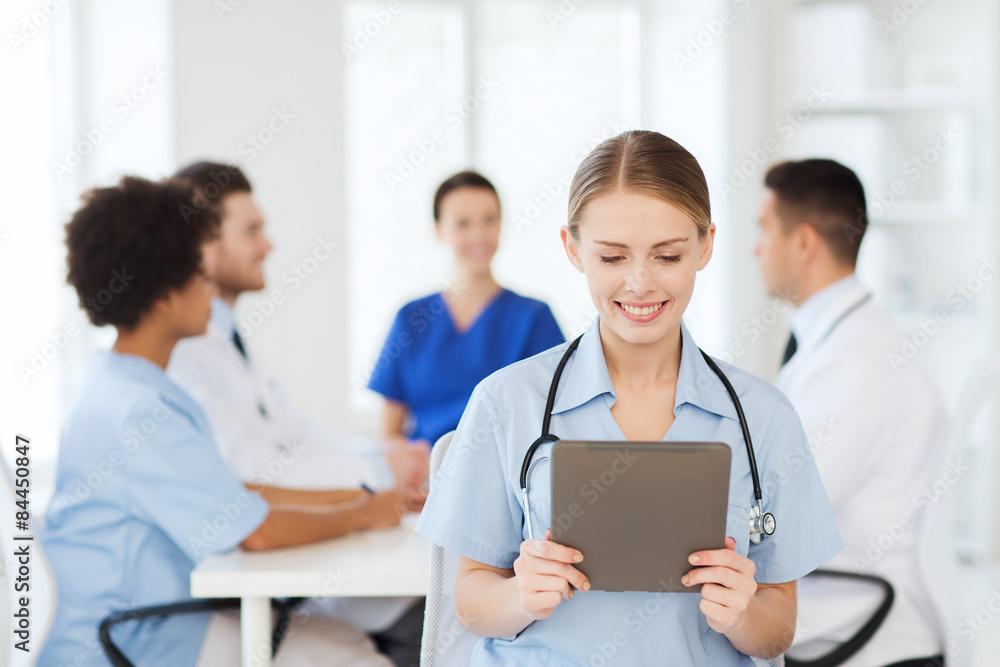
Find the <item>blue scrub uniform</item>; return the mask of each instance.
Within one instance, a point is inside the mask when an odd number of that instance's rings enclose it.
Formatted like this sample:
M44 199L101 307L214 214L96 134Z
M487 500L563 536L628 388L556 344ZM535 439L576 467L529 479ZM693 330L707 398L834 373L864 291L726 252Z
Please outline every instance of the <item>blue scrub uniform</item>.
M374 369L368 387L389 399L406 404L414 420L410 437L435 442L441 436L455 429L475 386L493 372L564 342L564 338L548 306L540 301L524 297L504 289L486 308L467 331L458 332L441 294L436 294L408 303L398 313Z
M41 666L109 665L98 642L98 623L112 612L190 599L190 574L195 564L207 554L226 551L238 545L260 525L270 509L259 494L248 492L220 458L202 409L154 364L137 356L99 352L89 363L76 405L65 425L60 448L56 493L49 510L43 543L57 581L59 605L53 629L41 655ZM126 623L114 630L113 640L135 664L195 666L208 622L208 614L189 614Z
M765 510L775 514L777 532L759 545L749 542L749 512L754 499L748 461L736 412L726 389L701 356L691 336L681 324L682 346L673 421L664 441L721 441L733 448L726 533L735 539L737 551L755 562L757 583L785 583L802 577L835 555L842 547L836 524L799 420L788 400L773 386L730 365L719 362L741 399L755 449ZM494 567L511 569L526 535L519 480L522 459L539 434L549 385L565 345L496 372L477 387L447 452L416 530L441 547ZM481 639L473 658L475 667L509 665L560 667L592 665L752 666L751 658L739 653L724 635L711 630L698 606L701 596L695 593L626 593L578 591L571 600L563 600L549 618L532 623L515 637ZM609 411L616 400L595 320L566 366L554 406L550 432L566 440L627 440ZM552 445L536 449L529 485L534 535L543 536L551 521L550 460Z

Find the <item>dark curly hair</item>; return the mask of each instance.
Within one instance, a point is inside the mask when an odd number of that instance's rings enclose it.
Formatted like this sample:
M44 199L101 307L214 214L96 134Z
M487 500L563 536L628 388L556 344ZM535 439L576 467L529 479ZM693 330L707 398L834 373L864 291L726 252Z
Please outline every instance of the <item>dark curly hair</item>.
M155 303L171 291L182 289L202 268L202 245L218 234L219 217L215 207L194 207L195 187L190 182L177 179L156 182L127 175L116 186L90 189L82 196L83 203L66 226L68 282L76 290L80 305L95 326L109 325L132 329Z

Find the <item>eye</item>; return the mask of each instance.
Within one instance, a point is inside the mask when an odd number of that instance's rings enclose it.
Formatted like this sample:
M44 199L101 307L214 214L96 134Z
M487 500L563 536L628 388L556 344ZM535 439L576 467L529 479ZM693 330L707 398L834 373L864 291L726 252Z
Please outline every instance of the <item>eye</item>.
M674 256L659 256L657 259L664 261L666 263L676 263L681 261L683 257L682 255L676 255Z
M601 256L601 263L612 264L617 264L625 258L621 256Z

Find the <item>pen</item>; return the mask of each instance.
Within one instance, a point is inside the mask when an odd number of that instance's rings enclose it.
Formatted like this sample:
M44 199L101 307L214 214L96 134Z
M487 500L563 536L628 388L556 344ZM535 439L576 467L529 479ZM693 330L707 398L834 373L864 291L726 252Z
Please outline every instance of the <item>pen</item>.
M372 488L365 483L362 483L360 486L363 491L370 495L375 495L376 493Z

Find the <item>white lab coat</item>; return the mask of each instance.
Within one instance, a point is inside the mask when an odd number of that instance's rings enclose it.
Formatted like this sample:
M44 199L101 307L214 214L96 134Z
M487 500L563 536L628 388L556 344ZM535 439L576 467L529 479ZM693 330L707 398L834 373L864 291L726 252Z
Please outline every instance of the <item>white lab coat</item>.
M243 481L302 489L357 488L363 482L373 487L390 488L394 485L392 473L381 453L381 445L375 441L339 433L296 409L276 377L270 373L250 339L242 340L249 359L244 359L232 342L233 318L230 306L220 299L215 299L207 334L181 340L173 351L167 374L199 403L207 415L224 460Z
M797 340L797 352L779 373L776 384L789 397L800 415L844 543L844 549L826 564L826 568L880 575L895 588L895 602L883 625L865 647L845 664L854 667L880 666L908 658L924 657L942 653L943 644L925 583L919 575L917 545L931 504L917 500L938 474L947 435L947 418L933 385L915 361L893 368L888 353L898 351L901 338L881 308L871 298L837 323L840 317L870 294L853 275L832 284L807 300L794 316L792 328ZM839 642L849 637L875 609L881 596L855 590L848 584L813 585L807 580L799 583L797 647L822 637Z
M395 483L391 469L381 453L381 444L374 440L344 435L297 410L275 376L267 370L251 339L242 339L248 359L242 356L232 341L234 319L230 306L218 298L213 300L211 320L206 335L181 340L174 348L167 374L200 404L207 416L223 459L243 481L300 489L358 488L363 482L375 488L392 488ZM383 630L397 620L418 598L341 599L331 598L320 603L325 615L346 620L366 631Z

